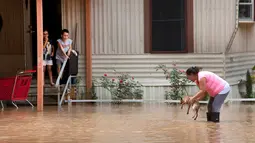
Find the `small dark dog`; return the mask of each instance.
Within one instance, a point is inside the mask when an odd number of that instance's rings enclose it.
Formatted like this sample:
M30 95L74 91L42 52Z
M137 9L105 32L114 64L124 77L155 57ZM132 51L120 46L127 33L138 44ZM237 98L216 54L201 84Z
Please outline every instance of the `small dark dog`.
M187 114L189 114L190 107L192 106L193 111L195 111L195 113L193 117L191 117L195 119L193 120L196 120L198 116L198 112L200 108L200 105L198 101L195 102L191 104L188 103L190 99L190 97L188 96L184 96L183 99L182 97L180 101L181 105L181 109L183 109L183 105L186 104L188 104L188 107Z

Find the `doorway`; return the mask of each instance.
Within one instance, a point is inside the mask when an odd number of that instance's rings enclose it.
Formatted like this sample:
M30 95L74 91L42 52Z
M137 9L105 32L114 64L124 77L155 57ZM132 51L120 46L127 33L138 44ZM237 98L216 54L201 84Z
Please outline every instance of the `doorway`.
M55 55L57 47L57 45L56 41L60 38L61 28L62 30L61 5L61 0L43 0L43 29L47 29L49 33L49 39L53 42L54 48L55 53L53 54ZM34 68L37 64L37 36L36 32L37 27L36 18L36 2L35 0L31 0L30 2L31 16L31 23L32 27L35 32L32 36L32 62ZM54 55L53 61L53 66L52 68L53 76L56 76L57 74L55 60L55 56ZM47 76L47 72L46 71L45 76Z

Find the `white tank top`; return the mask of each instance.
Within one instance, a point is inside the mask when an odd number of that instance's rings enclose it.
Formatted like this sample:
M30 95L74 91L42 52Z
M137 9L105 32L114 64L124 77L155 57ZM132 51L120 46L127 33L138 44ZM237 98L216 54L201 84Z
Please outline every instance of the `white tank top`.
M67 39L64 43L62 40L63 39L59 39L56 41L60 43L58 44L61 44L65 53L69 50L72 43L72 40L71 39ZM65 58L65 57L62 52L59 46L56 52L56 59L61 60L59 61L64 62Z

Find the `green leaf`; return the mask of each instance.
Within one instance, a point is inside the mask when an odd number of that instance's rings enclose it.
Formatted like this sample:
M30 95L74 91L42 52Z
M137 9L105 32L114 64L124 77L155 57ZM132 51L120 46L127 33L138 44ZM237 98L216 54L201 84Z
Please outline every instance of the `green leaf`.
M170 85L169 91L165 91L165 98L168 99L172 99L176 100L188 93L187 92L185 86L188 82L190 82L184 75L176 66L172 68L172 69L169 73L166 66L161 64L157 66L162 68L161 69L163 70L163 74L165 74L165 76L168 81L169 81ZM167 72L168 74L167 76L166 74Z
M253 66L252 70L255 70L255 66Z

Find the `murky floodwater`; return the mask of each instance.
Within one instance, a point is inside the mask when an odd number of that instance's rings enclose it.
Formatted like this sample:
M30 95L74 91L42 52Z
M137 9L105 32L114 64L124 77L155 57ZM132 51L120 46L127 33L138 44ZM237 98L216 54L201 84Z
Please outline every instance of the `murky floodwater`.
M186 116L186 109L181 111L180 106L170 106L165 104L121 105L120 106L107 104L95 105L80 105L74 105L70 108L64 106L62 110L58 111L57 107L49 106L44 108L44 112L38 113L26 107L21 107L17 111L13 108L9 108L0 114L0 143L11 143L22 142L26 143L30 142L35 143L51 142L53 143L62 142L99 143L185 143L244 143L251 143L255 142L255 138L254 134L255 128L255 105L234 105L224 106L221 115L221 122L217 124L206 122L206 107L202 107L197 121L192 120L193 112Z

